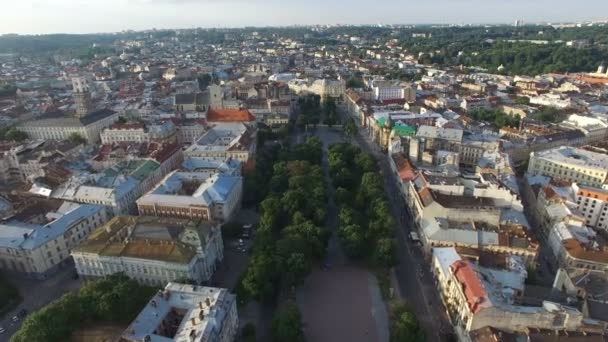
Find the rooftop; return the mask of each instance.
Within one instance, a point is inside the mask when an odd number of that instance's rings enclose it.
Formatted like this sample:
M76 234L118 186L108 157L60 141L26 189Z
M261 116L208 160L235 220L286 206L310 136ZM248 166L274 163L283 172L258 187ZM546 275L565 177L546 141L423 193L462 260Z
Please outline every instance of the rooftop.
M207 122L246 122L255 121L255 118L248 109L210 109L207 114Z
M535 158L539 158L551 161L557 163L565 163L598 170L605 171L608 169L608 155L589 151L586 150L568 146L561 146L561 147L539 152L534 152L533 155Z
M197 248L203 248L213 227L212 223L196 222L191 220L153 217L129 216L117 216L91 233L85 242L76 248L73 252L91 253L103 256L126 257L157 260L176 263L189 263L197 253Z
M214 203L222 203L226 202L231 193L240 181L240 177L218 174L209 175L205 173L174 171L168 175L152 190L137 201L138 204L165 203L172 206L210 206Z
M235 306L236 297L225 289L181 284L177 283L168 283L164 290L155 295L121 336L128 341L144 341L147 335L150 342L187 341L212 341L216 340L231 310Z

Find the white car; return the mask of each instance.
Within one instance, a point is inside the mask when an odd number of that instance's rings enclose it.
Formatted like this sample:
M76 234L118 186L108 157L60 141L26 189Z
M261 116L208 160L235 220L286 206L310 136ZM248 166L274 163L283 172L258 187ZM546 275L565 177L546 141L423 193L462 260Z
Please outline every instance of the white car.
M2 327L0 327L0 334L3 334L5 331L6 330Z

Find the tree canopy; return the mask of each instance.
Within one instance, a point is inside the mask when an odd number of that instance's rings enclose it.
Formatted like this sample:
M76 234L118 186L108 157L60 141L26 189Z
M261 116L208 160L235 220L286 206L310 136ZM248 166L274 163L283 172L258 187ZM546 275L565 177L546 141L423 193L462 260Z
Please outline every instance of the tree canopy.
M71 333L89 323L99 321L126 324L132 321L155 293L157 289L141 285L122 274L115 274L93 282L86 283L77 293L69 293L57 300L28 316L24 321L21 327L11 338L11 342L27 342L64 341L69 340Z
M290 303L277 312L272 322L271 330L272 334L272 342L304 342L305 340L301 315L297 305Z

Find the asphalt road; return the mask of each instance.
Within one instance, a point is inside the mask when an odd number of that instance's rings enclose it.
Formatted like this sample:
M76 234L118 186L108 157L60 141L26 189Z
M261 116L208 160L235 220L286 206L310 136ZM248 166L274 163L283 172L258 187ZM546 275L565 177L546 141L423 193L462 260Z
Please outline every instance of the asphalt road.
M405 299L409 306L413 310L426 332L429 341L443 341L448 339L452 332L452 328L436 289L433 275L431 271L430 260L426 260L421 250L416 246L410 243L407 237L409 233L415 226L404 201L399 193L396 180L391 174L388 158L370 138L364 130L360 128L353 140L363 151L370 153L377 159L384 179L385 191L391 206L391 211L398 225L398 232L397 236L399 264L394 269L401 297ZM345 113L341 111L344 118ZM422 272L421 277L418 272Z

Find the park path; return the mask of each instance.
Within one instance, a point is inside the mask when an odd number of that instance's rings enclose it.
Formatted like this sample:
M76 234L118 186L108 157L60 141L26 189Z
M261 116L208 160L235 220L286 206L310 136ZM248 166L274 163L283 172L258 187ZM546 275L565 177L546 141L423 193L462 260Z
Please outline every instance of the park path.
M323 159L322 166L328 185L328 198L326 228L332 232L328 245L326 262L330 263L330 269L326 271L316 268L308 277L304 285L297 290L297 302L302 312L304 324L304 329L307 341L314 342L321 341L385 342L389 341L388 326L388 317L385 303L382 299L375 276L363 267L352 264L344 254L336 234L338 222L338 209L334 201L334 191L329 173L328 162L328 148L332 143L342 142L342 135L331 128L318 127L314 134L323 141Z

